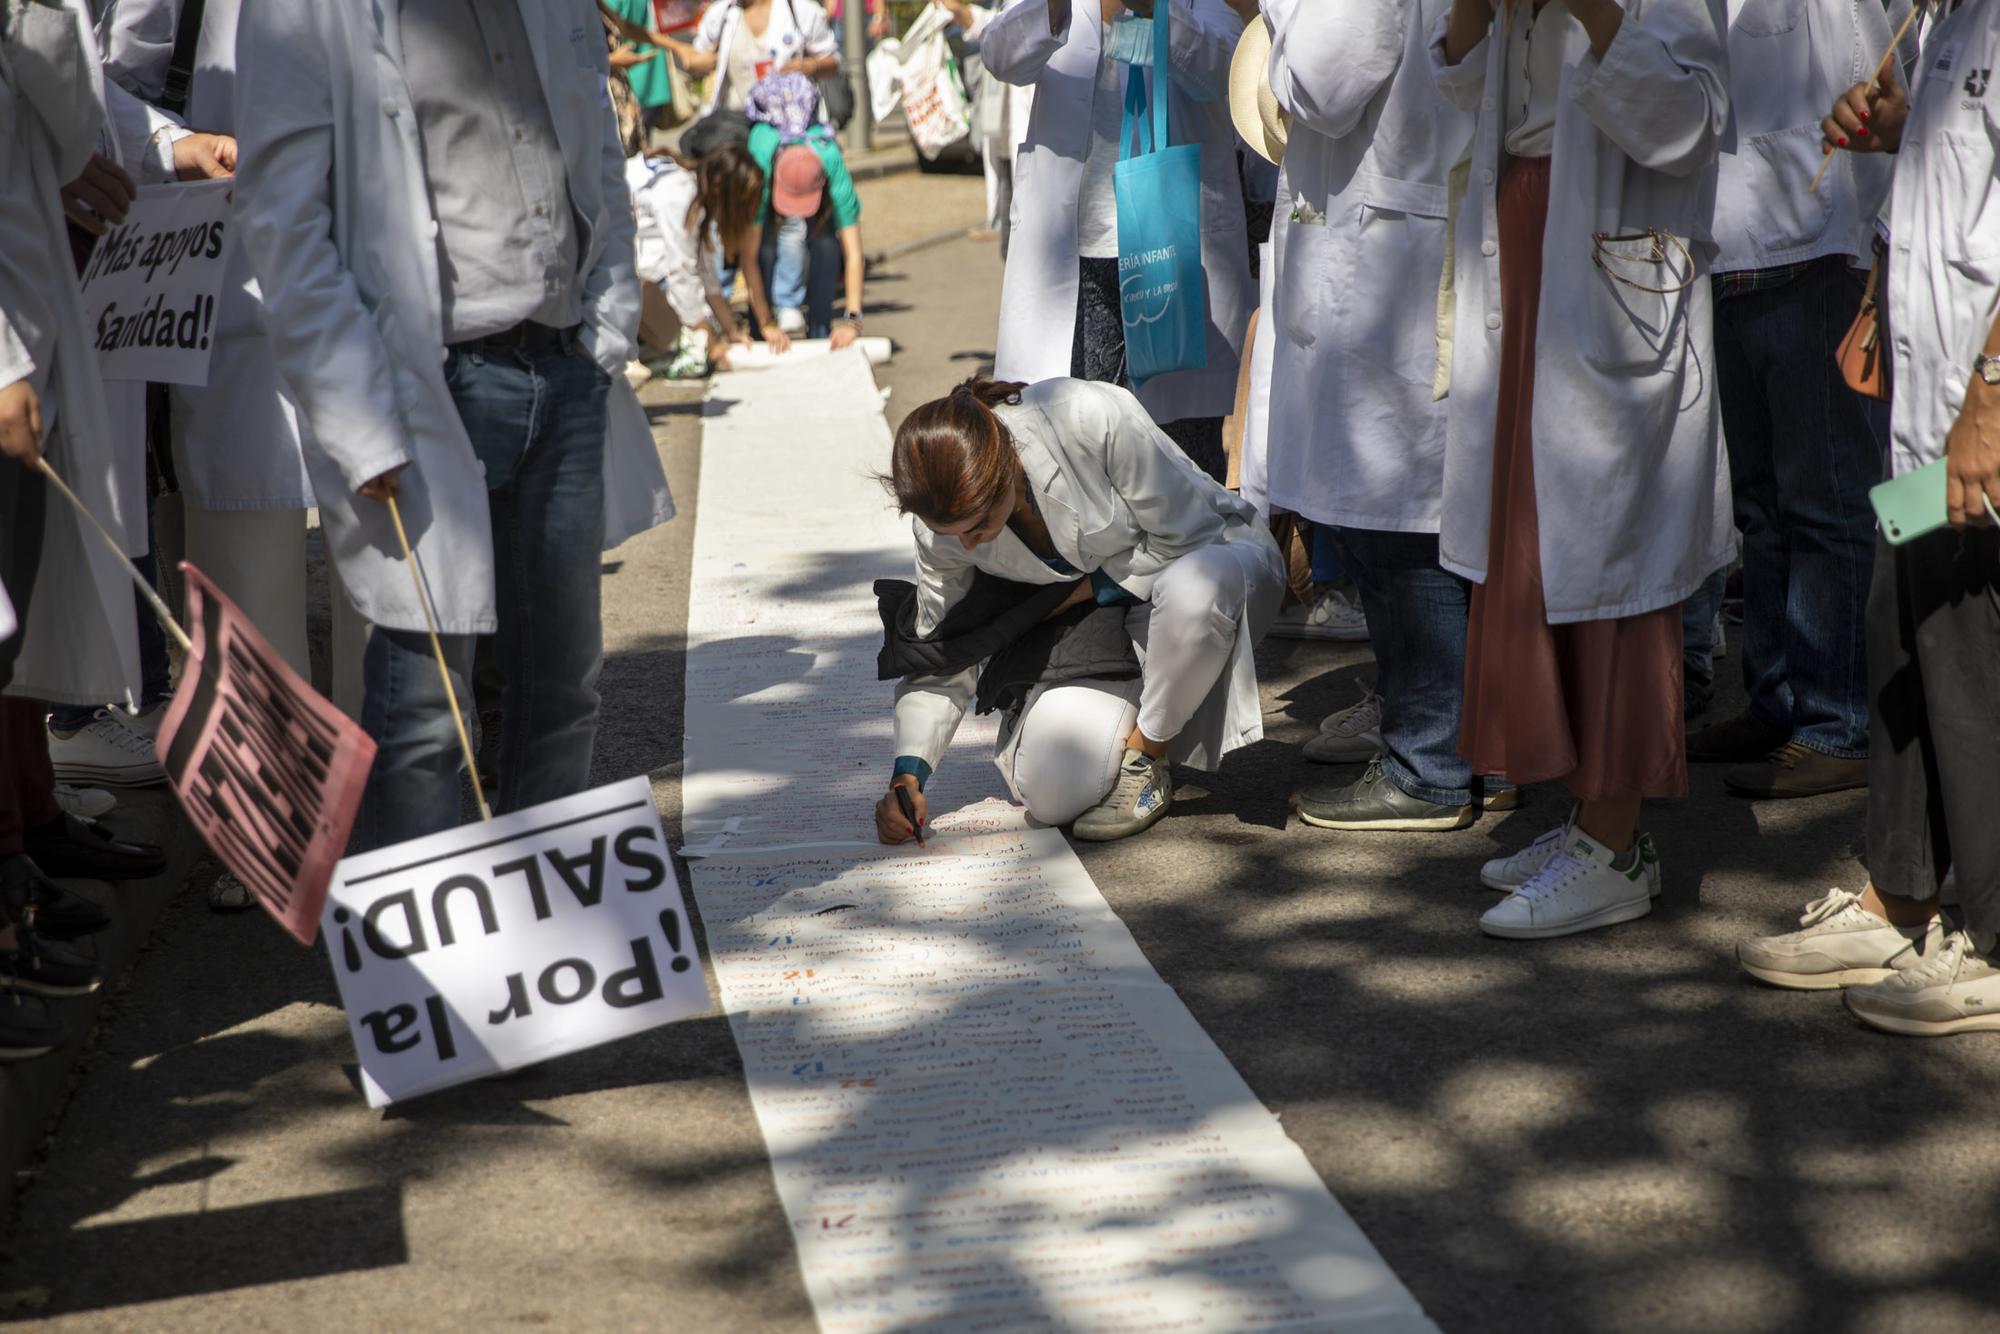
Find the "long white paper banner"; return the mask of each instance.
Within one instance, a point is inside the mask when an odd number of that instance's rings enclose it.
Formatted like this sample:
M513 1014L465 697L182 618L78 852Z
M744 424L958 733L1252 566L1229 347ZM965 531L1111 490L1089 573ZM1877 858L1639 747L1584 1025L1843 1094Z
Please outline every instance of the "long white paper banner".
M938 818L928 849L870 847L869 808L888 776L890 687L873 679L880 629L870 585L876 577L909 575L910 538L871 476L887 468L889 440L870 373L857 355L716 381L706 422L689 634L686 827L709 855L691 870L713 960L819 1323L833 1334L919 1329L1410 1331L1435 1327L1142 953L1058 832L1033 830L997 796L990 727L969 726L930 788Z

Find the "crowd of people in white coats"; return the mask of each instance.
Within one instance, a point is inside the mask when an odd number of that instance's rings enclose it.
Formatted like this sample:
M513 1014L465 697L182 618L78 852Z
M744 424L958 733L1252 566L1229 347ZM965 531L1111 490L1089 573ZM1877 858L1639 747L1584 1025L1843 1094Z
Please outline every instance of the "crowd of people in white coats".
M1253 650L1266 633L1373 643L1375 683L1305 744L1307 759L1361 769L1295 795L1302 823L1347 834L1461 830L1547 781L1568 789L1569 817L1483 872L1488 935L1531 940L1614 926L1650 912L1664 855L1644 830L1642 803L1686 796L1689 762L1716 762L1745 799L1794 799L1866 786L1868 882L1815 899L1795 931L1742 944L1743 966L1773 985L1838 989L1867 1023L1916 1035L2000 1026L2000 441L2000 123L1988 102L2000 0L1341 0L937 0L985 71L976 105L1006 256L994 372L916 409L899 431L883 480L913 527L917 580L883 594L885 676L896 677L893 772L873 816L885 842L922 836L926 784L968 707L1002 712L1000 769L1030 815L1090 840L1139 835L1172 809L1174 764L1208 768L1263 735ZM165 646L118 563L41 470L50 466L134 559L154 557L151 493L175 489L186 553L304 673L309 506L335 573L332 693L378 743L354 838L370 849L448 828L460 819L462 751L389 501L408 523L450 673L491 744L494 806L511 811L583 789L598 723L601 551L673 514L636 383L708 373L752 341L853 343L865 313L859 199L833 131L851 104L828 15L815 0L712 0L688 40L656 29L650 0L320 0L0 0L0 1058L32 1057L64 1040L39 998L93 990L102 975L74 941L110 919L56 877L145 877L165 859L99 824L117 788L161 781L151 741L171 680ZM205 387L102 381L75 274L145 183L232 177L235 238ZM1163 103L1171 143L1199 147L1198 181L1167 206L1200 232L1205 349L1184 369L1134 376L1120 205L1138 116ZM1700 726L1732 620L1748 708ZM214 907L252 902L224 876ZM657 130L698 115L669 150Z
M1250 646L1264 633L1373 642L1375 683L1304 745L1306 759L1365 768L1292 797L1302 823L1347 834L1458 830L1519 803L1522 784L1561 783L1568 817L1478 876L1499 897L1477 920L1487 935L1526 941L1607 928L1650 913L1666 856L1644 829L1643 803L1687 796L1690 762L1724 764L1723 783L1746 800L1804 799L1866 786L1867 882L1813 899L1794 931L1741 943L1742 966L1775 986L1843 990L1853 1012L1878 1029L1925 1036L2000 1026L2000 447L2000 104L1987 101L2000 33L1994 0L1694 0L1088 0L1015 0L979 23L986 72L1035 96L1012 160L1013 205L995 373L911 414L886 480L916 532L917 582L885 600L885 664L898 668L895 771L874 815L885 842L916 837L929 816L922 791L967 707L1002 710L999 766L1032 815L1087 840L1138 835L1171 809L1174 763L1206 768L1261 735ZM1206 365L1131 382L1121 310L1118 187L1126 93L1163 75L1175 142L1200 145ZM1740 715L1703 722L1732 619L1749 703ZM1133 29L1171 24L1167 71Z

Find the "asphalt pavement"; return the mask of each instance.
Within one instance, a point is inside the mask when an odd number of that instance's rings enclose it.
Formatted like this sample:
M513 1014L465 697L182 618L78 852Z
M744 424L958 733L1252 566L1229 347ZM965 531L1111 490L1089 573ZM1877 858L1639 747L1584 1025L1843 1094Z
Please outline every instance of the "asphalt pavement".
M1370 679L1368 649L1271 641L1259 651L1268 735L1212 776L1186 775L1173 816L1135 841L1077 848L1110 905L1414 1293L1446 1331L1968 1331L2000 1326L2000 1037L1900 1040L1860 1029L1834 996L1768 990L1737 972L1734 942L1785 927L1809 897L1861 882L1862 795L1758 804L1725 795L1715 770L1696 769L1692 798L1649 810L1667 886L1653 917L1600 934L1532 944L1488 940L1477 932L1479 862L1523 845L1564 813L1560 793L1536 789L1524 809L1453 834L1339 835L1287 821L1288 793L1335 773L1303 762L1296 746ZM200 875L163 915L23 1193L0 1284L0 1312L62 1330L626 1328L803 1331L814 1327L725 1020L716 1013L531 1071L372 1113L363 1105L327 962L255 915L215 916L202 903ZM648 773L678 843L683 636L701 446L698 393L673 386L646 392L682 516L607 557L602 780ZM991 359L1000 265L993 241L961 238L902 252L871 272L869 331L896 339L898 358L881 372L892 421ZM1741 703L1730 656L1718 710Z

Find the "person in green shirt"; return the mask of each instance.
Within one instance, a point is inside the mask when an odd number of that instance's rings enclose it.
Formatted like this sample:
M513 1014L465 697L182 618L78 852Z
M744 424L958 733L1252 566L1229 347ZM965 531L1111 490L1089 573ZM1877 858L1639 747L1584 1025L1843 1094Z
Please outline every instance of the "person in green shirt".
M758 267L768 292L778 263L778 228L771 216L807 219L806 290L806 330L808 337L828 337L836 350L853 342L861 330L864 265L859 227L860 202L837 142L825 128L817 125L802 138L786 143L774 126L759 123L751 127L748 144L750 155L765 172L766 191L758 212L763 228ZM835 324L834 303L837 289L845 298L841 320Z
M620 28L620 35L628 40L614 48L611 57L612 66L623 68L635 97L643 110L648 125L657 124L660 109L672 102L672 87L666 62L672 57L658 45L639 45L631 35L631 30ZM651 33L654 19L651 0L602 0L606 8L635 28Z

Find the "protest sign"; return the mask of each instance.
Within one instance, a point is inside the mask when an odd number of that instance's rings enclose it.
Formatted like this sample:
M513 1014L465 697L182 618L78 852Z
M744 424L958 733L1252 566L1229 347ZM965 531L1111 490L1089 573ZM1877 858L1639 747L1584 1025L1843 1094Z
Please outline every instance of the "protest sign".
M313 944L330 877L345 847L376 748L374 742L297 674L233 604L192 565L183 563L192 648L156 740L157 754L190 820L222 862L256 894L263 907L305 945Z
M347 859L336 868L322 925L360 1061L364 1091L373 1107L590 1047L702 1012L710 1005L684 900L646 778L638 778Z
M233 227L229 179L142 187L124 222L110 229L97 243L81 277L85 311L104 379L205 385L215 331L215 313Z

